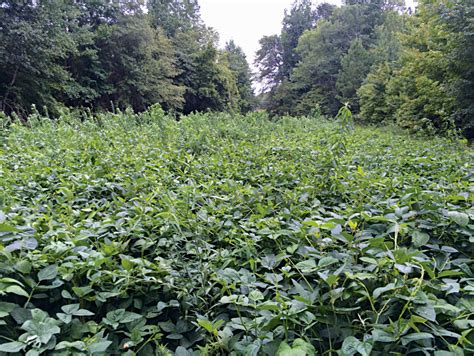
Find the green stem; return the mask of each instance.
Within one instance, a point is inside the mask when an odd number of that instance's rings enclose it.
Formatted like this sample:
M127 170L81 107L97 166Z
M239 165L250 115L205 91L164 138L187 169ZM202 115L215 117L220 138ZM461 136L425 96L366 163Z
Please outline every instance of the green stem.
M26 308L30 301L33 295L35 290L40 284L40 282L39 282L34 286L33 286L31 291L25 304L24 303L24 308Z

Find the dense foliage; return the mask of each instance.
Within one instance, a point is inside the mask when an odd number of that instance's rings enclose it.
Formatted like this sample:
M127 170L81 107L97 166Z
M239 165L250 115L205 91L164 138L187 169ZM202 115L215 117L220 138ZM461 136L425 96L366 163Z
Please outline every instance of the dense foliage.
M45 115L56 117L64 107L102 111L130 108L139 112L157 103L167 112L180 115L195 112L218 111L247 113L259 106L273 115L310 115L314 112L334 116L342 105L349 103L358 121L369 123L394 123L415 132L446 135L462 134L472 141L474 137L474 0L419 0L416 8L408 9L403 0L346 0L339 6L307 0L296 0L283 15L281 33L262 37L255 59L256 77L261 85L260 103L253 95L251 71L243 50L231 40L223 49L218 49L218 34L202 22L198 0L92 0L64 1L0 0L0 112L15 113L25 120L34 107Z
M158 103L167 111L186 113L197 111L249 111L255 105L250 80L250 70L243 51L232 42L224 51L217 48L217 34L202 23L197 1L155 0L146 2L149 11L144 11L144 1L137 0L119 1L94 0L66 1L0 1L0 110L9 113L15 112L25 119L33 104L43 112L57 115L62 107L91 109L95 111L130 107L137 111L143 111L151 105Z
M474 57L473 27L474 21L474 1L440 0L438 1L422 1L417 9L415 16L407 19L404 31L398 35L401 49L395 61L386 61L381 65L393 69L385 74L387 85L384 90L377 94L375 101L383 100L385 104L380 106L387 111L392 110L392 116L385 119L391 119L401 126L414 130L422 129L431 133L447 133L459 128L466 137L474 138L474 83L473 79ZM366 85L372 85L381 67L374 67L375 77L367 77ZM370 106L375 104L370 98L364 105ZM365 90L361 88L363 97Z
M320 354L359 355L405 354L466 355L474 353L474 276L472 268L474 239L473 180L474 153L459 143L442 139L419 140L383 129L354 128L349 111L342 109L335 123L313 118L284 118L271 122L262 114L250 114L246 117L223 114L192 115L177 122L156 106L146 113L103 114L80 119L65 113L58 122L31 115L27 126L2 120L0 155L0 351L31 355L110 354L169 355L216 354L251 355L311 355Z
M309 114L318 108L325 114L335 115L341 104L348 102L361 121L376 123L391 122L414 131L423 131L430 134L452 134L458 131L470 139L474 138L474 89L473 85L474 51L473 29L474 19L474 2L470 0L420 0L414 13L404 7L404 1L392 0L348 0L343 7L334 8L327 4L319 4L313 12L311 2L297 0L290 13L285 14L281 34L262 38L256 61L260 71L259 79L266 84L263 88L266 92L264 105L272 115L293 114ZM298 27L291 19L299 18Z

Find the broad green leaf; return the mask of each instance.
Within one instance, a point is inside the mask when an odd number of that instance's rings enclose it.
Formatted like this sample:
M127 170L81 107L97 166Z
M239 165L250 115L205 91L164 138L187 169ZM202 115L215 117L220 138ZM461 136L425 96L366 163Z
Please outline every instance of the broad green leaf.
M10 293L25 297L29 297L29 294L21 287L17 285L10 285L4 290L6 293Z
M68 304L70 305L65 305L61 307L64 313L68 314L72 314L71 315L78 311L80 307L80 304Z
M60 342L56 345L55 350L59 350L70 349L72 348L77 350L80 351L84 351L87 347L85 343L81 341L77 341L71 342L63 341L61 342Z
M360 260L370 264L378 265L378 264L377 260L373 259L375 258L365 257L361 257Z
M380 295L381 295L386 292L389 291L397 289L396 284L394 283L389 283L384 287L380 287L375 289L373 293L373 297L374 299L378 299Z
M277 351L276 356L312 356L316 355L314 347L309 343L301 339L296 339L291 346L284 341L281 343Z
M298 338L299 339L295 339L292 344L292 347L294 350L297 349L305 351L308 356L316 354L314 346L310 343L302 339Z
M5 247L5 251L12 252L20 250L24 247L22 242L21 240L17 240Z
M464 227L468 225L469 223L469 217L467 214L460 212L455 211L451 211L449 212L448 213L448 217L457 224Z
M362 342L357 339L353 336L348 336L350 337L345 338L340 351L339 355L343 356L347 356L359 354L363 356L370 356L372 349L372 344L367 341Z
M391 343L396 341L397 339L398 338L394 335L383 330L378 329L374 329L372 332L373 341L376 342Z
M409 274L413 272L413 267L406 264L395 264L396 269L400 271L400 272L405 274Z
M29 238L22 241L22 243L23 247L28 250L34 250L36 249L38 245L38 241L34 238Z
M254 290L249 293L249 298L250 300L255 302L264 299L264 295L259 291L258 290Z
M277 312L281 309L277 302L266 301L258 304L257 307L258 310L268 310Z
M62 307L61 308L65 314L67 314L77 316L92 316L95 314L85 309L80 309L79 310L80 306L79 304L69 304L71 305L66 305Z
M292 349L290 345L284 341L282 341L277 351L276 356L288 356L292 355ZM300 355L305 356L304 354L300 353L295 353L294 355L297 355L300 356Z
M0 232L18 232L21 231L12 226L5 223L0 223Z
M124 269L128 271L132 270L134 266L134 263L130 261L130 260L125 257L121 259L121 264Z
M27 346L26 344L21 342L14 341L12 342L11 342L0 344L0 350L1 352L10 353L16 353L22 350Z
M414 341L418 341L430 339L434 339L434 337L432 334L424 332L420 332L418 333L413 333L402 337L401 340L402 341L402 345L406 346L409 343Z
M320 268L328 266L338 262L338 259L335 258L331 256L329 256L322 258L318 263L318 267L320 267Z
M128 323L142 318L142 315L132 312L130 312L126 311L120 320L121 323Z
M314 271L317 270L316 262L313 260L305 260L307 261L302 261L296 264L296 267L304 273L309 273Z
M415 309L415 313L424 318L430 321L436 321L436 312L433 305L427 305L425 306L417 306Z
M88 310L84 309L79 309L78 311L74 312L73 316L91 316L95 315L94 313Z
M39 341L44 344L46 344L49 342L53 335L58 334L61 332L60 328L56 325L57 321L51 318L45 318L39 320L33 315L34 320L28 320L20 327L29 333L29 335L38 337Z
M373 346L371 342L367 341L363 341L365 342L362 342L358 345L357 350L361 356L370 356L372 353Z
M57 278L56 277L58 273L58 269L57 265L50 265L39 271L37 276L39 281L51 280L55 278Z
M178 340L183 339L184 336L181 334L174 333L166 335L166 338L169 339L174 340Z
M19 260L14 266L15 269L23 274L28 274L31 272L32 266L31 262L30 262L26 260Z
M417 230L412 233L412 242L415 248L416 247L421 247L427 244L430 238L430 236L426 233Z
M331 274L325 279L325 282L330 286L332 286L336 284L339 279L339 277L337 275Z
M354 355L359 352L357 350L361 343L358 339L352 336L345 338L341 349L339 354L342 356L350 356Z
M176 349L175 354L173 355L178 356L192 356L192 353L185 348L181 346L178 346Z
M12 278L4 277L5 278L0 278L0 283L4 284L16 284L22 286L24 286L24 284L17 280Z
M102 353L106 352L109 347L112 343L112 341L99 341L101 342L96 342L92 344L88 345L88 351L93 354L96 353Z
M455 320L453 323L455 327L461 330L469 330L473 328L474 328L474 320L463 319L461 320Z
M139 319L142 318L142 315L135 313L126 311L123 309L117 309L107 313L106 317L107 318L103 320L110 325L114 326L115 325L128 323Z
M72 321L72 316L71 314L57 313L56 315L58 319L62 321L63 323L68 324Z
M266 255L268 256L264 256L261 260L261 263L262 267L266 268L271 270L272 269L276 267L278 263L278 261L275 255Z
M93 292L93 289L89 286L84 286L82 287L73 287L72 289L75 294L79 297L81 298Z
M0 302L0 313L5 313L3 314L7 315L13 310L18 307L18 305L13 303L5 302Z
M176 329L176 327L174 323L170 321L167 321L163 322L158 322L159 327L164 331L170 333L175 331Z

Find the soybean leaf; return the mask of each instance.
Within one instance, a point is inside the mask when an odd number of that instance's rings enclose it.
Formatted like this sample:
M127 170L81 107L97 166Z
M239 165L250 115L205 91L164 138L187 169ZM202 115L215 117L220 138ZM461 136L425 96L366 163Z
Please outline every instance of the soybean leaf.
M464 227L468 225L469 223L469 217L467 214L460 212L455 211L451 211L449 212L448 213L448 217L457 224Z
M418 341L430 339L434 339L434 337L432 334L424 332L420 332L418 333L414 333L401 337L402 345L406 346L409 343L413 341Z
M430 236L426 233L417 230L413 232L412 237L413 246L416 247L421 247L427 244L430 238Z
M3 343L5 344L0 344L0 351L2 352L11 353L15 353L20 351L24 349L27 345L24 343L16 341L12 341L14 342Z
M38 272L37 276L39 281L51 280L55 278L57 278L56 277L58 273L58 269L57 265L50 265Z

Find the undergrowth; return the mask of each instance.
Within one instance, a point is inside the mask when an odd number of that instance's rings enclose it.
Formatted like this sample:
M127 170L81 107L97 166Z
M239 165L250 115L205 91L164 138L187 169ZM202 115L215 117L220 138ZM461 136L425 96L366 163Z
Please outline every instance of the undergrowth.
M232 355L366 355L411 354L466 355L474 353L473 194L473 153L458 143L443 139L416 139L381 129L353 127L348 111L341 111L338 121L286 117L272 123L261 112L243 117L220 114L191 115L177 122L156 108L144 114L104 114L82 120L68 114L56 121L33 116L26 126L16 122L2 126L0 160L0 351L31 355L47 354Z

